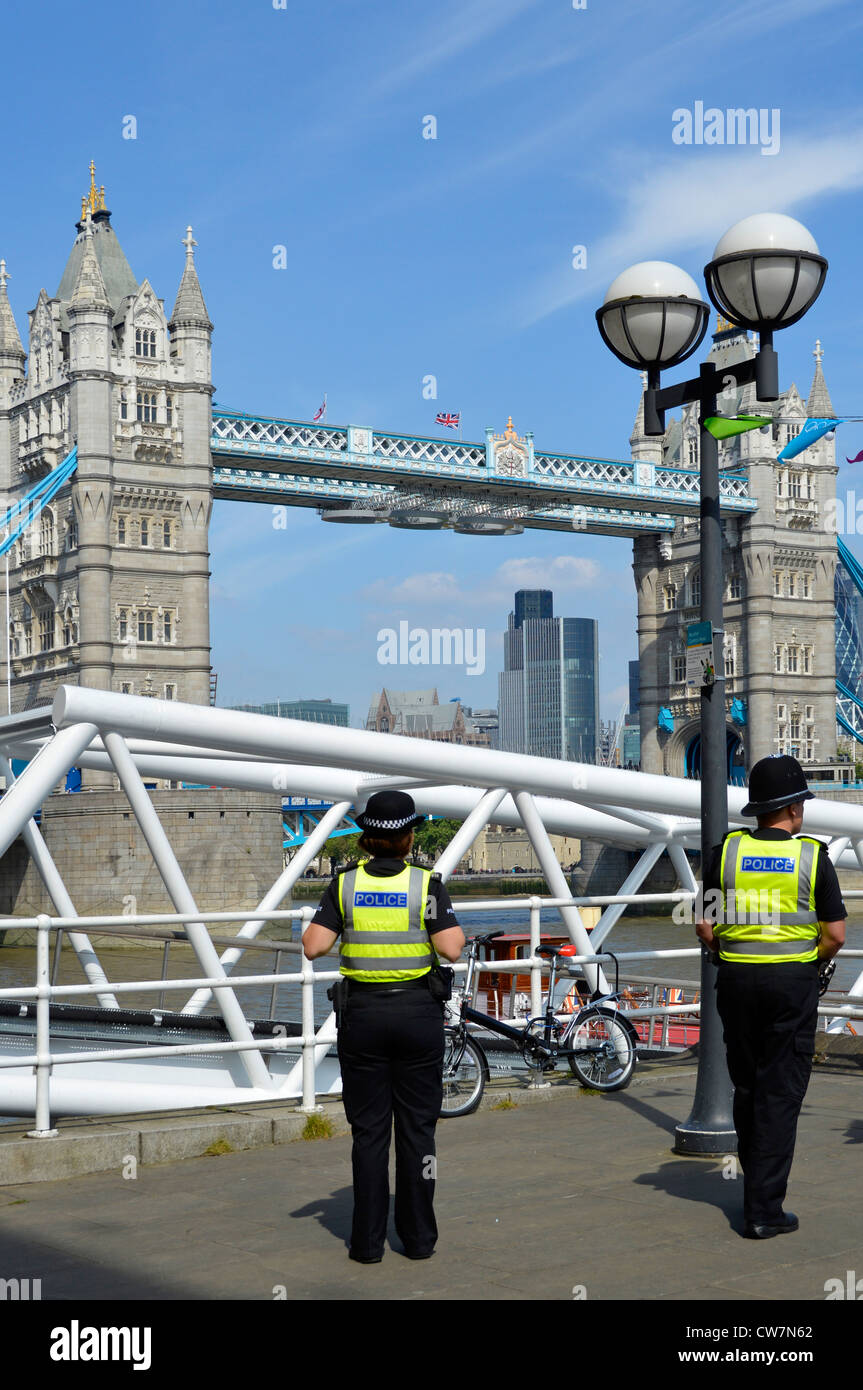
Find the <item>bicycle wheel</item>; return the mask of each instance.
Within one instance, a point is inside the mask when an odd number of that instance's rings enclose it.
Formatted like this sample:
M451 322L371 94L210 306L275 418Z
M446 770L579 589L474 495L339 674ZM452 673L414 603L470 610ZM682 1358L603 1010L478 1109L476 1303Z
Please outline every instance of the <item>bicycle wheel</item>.
M566 1049L573 1049L568 1056L572 1072L583 1086L602 1091L611 1091L625 1088L630 1083L636 1060L636 1052L629 1030L612 1009L595 1008L588 1011L575 1022L566 1040Z
M457 1117L473 1113L479 1106L489 1074L487 1060L481 1047L470 1037L461 1038L447 1034L446 1038L443 1074L443 1095L441 1117Z

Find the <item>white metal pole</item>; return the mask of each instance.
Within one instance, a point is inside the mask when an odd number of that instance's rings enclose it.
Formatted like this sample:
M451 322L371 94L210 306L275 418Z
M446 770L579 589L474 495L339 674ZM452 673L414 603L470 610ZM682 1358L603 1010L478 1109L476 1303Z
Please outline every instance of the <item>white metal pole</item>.
M350 798L356 804L357 776L349 771L326 766L280 765L265 762L221 760L217 758L198 759L190 748L185 756L152 755L133 751L133 762L144 776L169 780L191 780L248 790L271 791L274 771L281 781L309 794L319 794L327 799ZM648 833L574 801L538 796L533 799L550 832L585 838L603 839L629 847L643 848L649 841ZM423 785L412 785L410 789L419 812L461 819L468 816L476 804L477 789L472 785L447 785L441 778ZM522 823L510 794L506 793L494 816L495 823L522 827ZM83 767L94 770L111 769L110 761L103 752L87 752L78 762ZM689 824L687 833L696 848L698 839L698 824L693 820Z
M50 1085L51 1063L50 1038L50 938L51 918L41 913L38 918L37 937L37 959L36 982L37 990L36 1087L35 1130L28 1132L28 1137L41 1138L56 1137L58 1131L51 1128L50 1105Z
M344 817L352 803L347 801L340 801L328 810L296 855L261 901L255 911L262 916L246 922L237 933L237 937L253 940L267 921L266 913L276 910L308 864ZM201 989L194 994L182 1010L183 1014L199 1014L212 997L211 989ZM219 961L227 974L231 969L243 954L243 947L229 947L222 954Z
M623 895L636 892L661 856L667 846L662 842L655 842L646 848L618 891ZM596 953L625 910L626 904L612 904L605 909L591 935L591 949Z
M540 943L541 933L541 899L537 896L532 896L530 900L530 955L535 958ZM542 969L540 965L532 965L530 972L530 986L531 998L530 1009L531 1017L539 1016L542 1004Z
M114 732L102 731L106 748L173 904L178 912L189 913L199 911L153 805L121 737ZM206 975L211 977L226 976L205 925L199 922L189 922L185 928L187 936ZM233 990L219 988L217 1001L228 1032L234 1042L252 1042L252 1033ZM273 1083L265 1062L259 1050L239 1053L252 1087L273 1088Z
M26 846L45 886L52 899L58 916L65 917L74 917L78 915L60 874L35 821L31 818L23 827L22 835ZM67 932L69 940L76 953L89 983L108 986L109 982L85 933ZM97 996L98 1003L105 1008L120 1008L114 993L104 992ZM8 760L0 754L0 769L6 777L7 787L15 780Z
M0 800L0 857L4 854L16 837L20 834L43 800L76 762L98 730L89 722L72 725L55 734L40 750Z
M317 1110L315 1089L317 1046L314 1041L310 1041L314 1035L314 992L315 974L313 962L302 955L301 960L302 986L302 1006L301 1010L303 1042L302 1057L302 1110L311 1113ZM305 907L302 916L302 933L304 934L314 914L314 909Z
M448 879L465 853L488 823L507 793L505 789L498 788L487 790L467 816L462 825L436 861L435 870L445 882Z
M520 791L515 793L515 800L526 831L539 860L542 871L552 896L559 898L571 897L570 889L549 839L548 834L530 795L526 792ZM558 910L571 939L582 954L589 955L595 953L577 907L573 905L559 905ZM595 964L586 964L582 967L591 990L607 990L608 986L601 967Z
M238 753L253 752L265 758L297 758L305 762L413 776L439 783L449 779L479 787L507 787L585 802L610 801L633 809L669 811L669 778L527 755L402 737L241 712L62 685L55 694L52 717L57 728L89 718L128 737L172 737L191 745L218 745ZM683 815L700 816L700 790L698 784L674 778L674 793ZM746 794L740 791L737 799L742 806Z

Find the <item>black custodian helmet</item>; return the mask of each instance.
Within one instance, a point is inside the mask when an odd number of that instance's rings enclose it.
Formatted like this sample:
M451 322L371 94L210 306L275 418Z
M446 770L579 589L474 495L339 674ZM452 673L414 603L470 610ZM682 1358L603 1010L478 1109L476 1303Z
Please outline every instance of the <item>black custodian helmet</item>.
M742 809L741 814L749 816L761 816L790 805L814 798L814 794L809 790L805 774L799 762L793 756L773 754L757 762L751 770L749 781L750 800Z
M417 814L413 798L408 794L399 790L385 790L375 793L370 797L363 812L354 817L356 823L361 829L386 835L397 835L426 821L426 815Z

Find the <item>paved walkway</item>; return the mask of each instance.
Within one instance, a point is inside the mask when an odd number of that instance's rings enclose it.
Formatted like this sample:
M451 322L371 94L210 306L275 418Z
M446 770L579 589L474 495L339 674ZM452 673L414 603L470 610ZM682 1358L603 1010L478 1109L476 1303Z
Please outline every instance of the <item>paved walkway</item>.
M573 1086L557 1087L543 1100L500 1109L441 1123L438 1129L438 1251L430 1261L411 1263L390 1246L380 1266L358 1266L347 1259L345 1243L351 1214L350 1141L344 1136L139 1168L134 1180L115 1172L0 1188L5 1276L42 1279L42 1299L271 1300L281 1284L290 1299L571 1300L580 1285L587 1300L825 1300L825 1281L863 1270L863 1206L858 1195L863 1134L863 1076L815 1074L802 1115L789 1204L802 1220L799 1233L763 1243L740 1239L741 1180L725 1177L721 1160L679 1158L670 1153L675 1123L688 1116L694 1089L695 1069L644 1070L627 1091L603 1097Z

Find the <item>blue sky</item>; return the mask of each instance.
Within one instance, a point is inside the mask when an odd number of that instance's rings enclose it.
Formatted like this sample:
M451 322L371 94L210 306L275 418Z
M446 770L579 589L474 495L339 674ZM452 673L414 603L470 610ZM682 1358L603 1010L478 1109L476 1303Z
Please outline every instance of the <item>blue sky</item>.
M805 220L831 263L826 288L806 320L777 337L782 382L809 391L817 336L836 411L863 415L857 351L863 170L863 121L858 62L863 14L854 0L734 0L696 7L691 0L589 0L583 10L566 0L327 0L184 0L127 7L90 0L83 8L49 1L5 15L1 108L5 135L0 253L8 262L12 305L22 332L41 285L55 292L71 243L91 156L132 269L172 305L182 268L184 228L193 224L200 278L213 323L216 399L226 406L308 420L328 393L328 422L434 435L435 410L461 410L464 438L482 440L486 426L533 431L538 448L626 458L639 381L603 348L592 315L613 275L637 259L674 259L697 278L724 229L747 214L772 208ZM286 529L273 529L270 508L217 502L211 531L213 659L221 703L329 695L350 702L353 723L362 722L373 689L430 685L479 707L495 704L506 619L516 587L553 587L557 614L599 619L604 715L618 713L636 643L630 543L536 531L505 539L324 526L313 510L293 510ZM412 626L485 628L486 672L476 677L449 667L379 666L377 632L406 618ZM680 146L672 142L672 112L696 103L780 111L780 151L765 156L758 146ZM863 447L863 426L846 426L838 450L853 456ZM587 269L572 269L572 246L587 247ZM438 401L422 399L427 374L438 378ZM273 247L287 247L287 269L273 269ZM436 117L437 139L423 139L423 117ZM122 138L128 115L136 117L137 139ZM854 486L857 474L843 466L838 487Z

